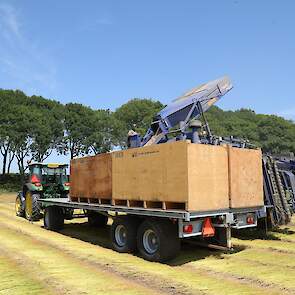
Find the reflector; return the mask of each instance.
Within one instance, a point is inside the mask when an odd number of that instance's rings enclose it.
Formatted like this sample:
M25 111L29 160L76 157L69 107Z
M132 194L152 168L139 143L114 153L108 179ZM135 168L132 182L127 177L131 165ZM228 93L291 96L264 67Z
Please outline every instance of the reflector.
M211 220L210 218L206 218L203 223L202 234L203 237L211 237L215 235L215 230L213 226L212 225Z

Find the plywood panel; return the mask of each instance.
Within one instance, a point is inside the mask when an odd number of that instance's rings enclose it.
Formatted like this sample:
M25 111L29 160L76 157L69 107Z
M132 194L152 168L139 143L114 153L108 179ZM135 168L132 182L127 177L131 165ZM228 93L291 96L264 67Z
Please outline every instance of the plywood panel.
M112 193L112 158L110 153L103 154L71 160L70 176L71 184L70 195L71 197L96 198L111 199Z
M231 208L237 208L250 207L261 206L264 204L263 197L263 185L262 162L262 157L261 150L246 149L242 149L238 148L228 147L229 167L229 175L230 180L229 184L230 192L230 204Z
M199 211L204 211L225 209L229 209L229 198L228 175L228 167L227 148L222 146L215 146L199 144L190 144L188 147L188 169L189 193L188 210Z
M102 154L93 157L92 161L90 161L89 166L89 170L90 176L89 175L90 197L97 198L111 199L112 195L112 157L110 153Z
M87 158L83 158L75 159L71 160L70 167L70 180L71 184L70 189L70 196L73 197L82 197L86 195L88 195L88 184L86 180L87 178L87 174L88 164L87 166L88 160L88 156Z
M117 199L142 200L147 201L159 201L186 202L188 193L187 190L187 142L183 141L132 149L113 153L113 160L112 164L113 176L113 198Z

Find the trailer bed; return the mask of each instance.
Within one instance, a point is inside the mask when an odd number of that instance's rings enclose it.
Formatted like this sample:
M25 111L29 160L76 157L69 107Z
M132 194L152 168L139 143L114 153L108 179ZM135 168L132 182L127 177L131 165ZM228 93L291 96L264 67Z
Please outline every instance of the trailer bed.
M48 198L46 199L39 199L39 201L42 205L47 206L51 205L68 208L90 210L96 211L113 212L147 216L162 217L180 219L187 221L197 218L234 214L258 211L264 208L263 206L247 208L233 209L228 209L209 211L189 211L177 209L166 209L166 210L154 208L131 207L114 205L92 203L82 202L74 202L66 198Z

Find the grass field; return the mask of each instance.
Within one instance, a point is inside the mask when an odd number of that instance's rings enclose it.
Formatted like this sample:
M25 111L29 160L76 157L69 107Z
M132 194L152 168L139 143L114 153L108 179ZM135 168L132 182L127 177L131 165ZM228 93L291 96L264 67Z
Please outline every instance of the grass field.
M100 229L88 228L85 218L66 222L65 228L59 233L47 231L42 228L42 221L33 224L21 218L16 217L14 213L14 200L15 194L1 194L0 199L0 294L128 294L295 294L295 219L289 226L268 235L267 239L249 238L233 238L235 252L230 254L196 247L191 245L183 244L181 254L175 259L167 264L154 263L148 262L136 256L116 253L110 249L109 238L109 227Z

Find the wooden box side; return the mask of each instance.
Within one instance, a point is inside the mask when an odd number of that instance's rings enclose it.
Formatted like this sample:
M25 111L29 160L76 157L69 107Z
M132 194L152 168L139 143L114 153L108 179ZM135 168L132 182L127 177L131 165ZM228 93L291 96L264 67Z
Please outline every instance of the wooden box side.
M226 147L200 144L190 144L188 147L188 168L189 190L189 200L187 209L193 211L206 211L226 209L229 209L228 164L227 151Z
M250 207L261 206L264 204L263 193L263 183L262 160L262 155L261 150L247 149L243 149L231 147L228 146L229 171L230 179L229 185L230 191L230 208L245 208Z
M71 186L70 193L70 197L80 198L111 199L112 195L112 162L112 157L110 153L105 153L107 154L102 154L76 159L71 160L70 173Z
M86 158L82 158L72 159L70 162L70 184L71 182L70 191L70 195L71 199L76 198L85 197L89 194L88 189L89 188L87 174L89 158L91 157L84 157Z
M112 169L113 173L113 199L139 200L146 201L175 202L187 202L187 142L174 142L140 148L136 148L113 153Z
M89 173L89 198L93 198L112 199L112 157L111 153L106 153L104 154L100 154L93 157L92 158L88 165Z

